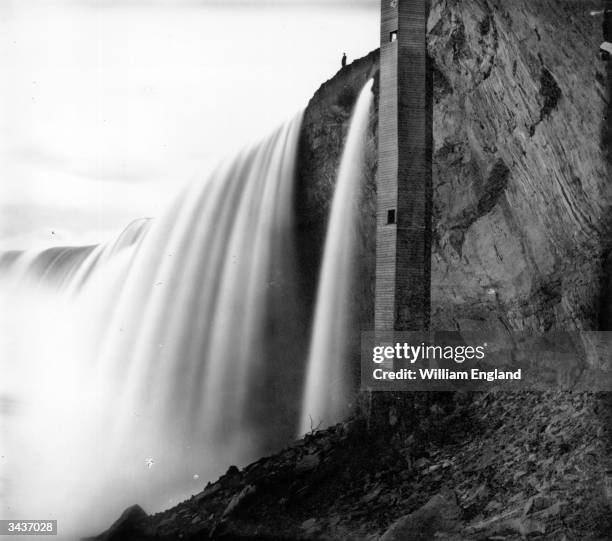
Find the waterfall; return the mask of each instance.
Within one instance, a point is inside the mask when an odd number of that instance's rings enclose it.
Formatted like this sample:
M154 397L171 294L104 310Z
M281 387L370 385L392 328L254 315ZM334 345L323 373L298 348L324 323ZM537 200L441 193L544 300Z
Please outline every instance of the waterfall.
M202 489L203 482L215 477L231 464L243 464L274 445L274 439L291 436L299 420L297 409L285 406L299 390L295 371L302 362L296 285L293 232L294 174L301 115L277 130L272 136L221 165L205 182L196 182L181 193L161 218L134 221L114 243L82 248L54 248L38 252L7 252L0 257L0 299L6 309L0 313L0 371L0 449L2 457L0 476L1 515L12 518L56 518L66 537L92 533L103 528L127 506L137 502L149 511L161 510Z
M299 426L302 432L338 421L346 410L348 385L345 353L351 324L349 302L365 137L372 98L372 81L360 93L350 125L333 199L313 321L300 297L294 225L294 180L301 114L266 139L222 163L205 181L192 183L172 201L163 216L134 220L114 242L87 247L55 247L40 251L11 251L0 255L0 372L0 500L2 517L57 519L64 539L102 531L128 504L139 503L149 512L165 509L199 491L231 464L242 465L290 440Z
M307 367L307 371L300 427L300 433L304 434L316 428L322 428L341 420L348 409L347 403L349 386L346 354L350 321L350 294L357 221L358 201L360 195L363 176L364 148L372 99L372 89L373 81L369 81L363 89L356 103L339 169L330 215L317 294L315 313Z

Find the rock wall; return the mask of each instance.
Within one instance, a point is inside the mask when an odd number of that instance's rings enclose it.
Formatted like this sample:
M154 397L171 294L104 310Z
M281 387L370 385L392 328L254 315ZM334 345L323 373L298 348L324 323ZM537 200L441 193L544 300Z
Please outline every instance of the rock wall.
M432 253L432 327L446 330L497 327L520 330L594 329L606 324L601 306L608 280L612 193L609 108L610 74L597 55L601 34L601 22L588 14L599 3L549 0L433 0L428 25L428 45L434 77L433 116L434 239ZM315 94L306 111L301 147L299 204L300 232L311 240L303 246L303 257L313 269L318 265L322 237L341 148L354 99L368 77L377 75L378 55L373 53L340 71ZM372 135L368 148L368 179L363 208L360 283L355 290L361 306L360 328L371 330L373 279L372 275L376 154L376 111L372 111Z
M298 184L296 203L298 220L297 241L302 295L306 313L313 314L318 276L325 239L330 208L333 197L336 178L354 104L363 87L373 77L375 81L374 89L377 94L378 51L374 51L367 56L350 64L317 91L305 110L298 159ZM358 389L360 346L360 331L373 329L374 319L376 215L375 179L377 154L377 106L371 111L365 156L365 179L361 202L361 216L356 237L358 241L354 263L354 276L346 278L351 281L352 299L348 300L356 309L351 311L357 319L349 325L348 349L343 357L348 374L352 377L351 388ZM349 408L354 404L350 398Z
M298 219L298 245L300 249L300 266L302 270L303 290L309 304L313 305L316 285L336 178L354 104L363 87L369 79L375 78L374 90L377 95L379 53L375 51L367 56L352 63L338 72L335 77L323 84L313 97L305 110L298 159L298 185L296 203ZM373 302L362 303L361 322L366 327L373 325L373 309L375 258L375 224L376 204L375 179L377 155L377 99L371 113L365 160L366 166L366 178L362 198L362 220L358 225L360 232L356 274L361 278L354 296L358 299L369 299Z

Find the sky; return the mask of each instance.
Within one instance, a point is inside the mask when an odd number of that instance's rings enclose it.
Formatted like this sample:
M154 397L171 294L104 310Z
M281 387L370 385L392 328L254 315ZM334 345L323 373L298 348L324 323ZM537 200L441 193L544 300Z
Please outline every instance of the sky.
M378 47L378 0L0 0L0 250L101 242L110 239L135 218L158 215L183 184L203 178L221 158L237 152L244 144L261 138L303 108L319 86L337 72L344 51L351 62Z

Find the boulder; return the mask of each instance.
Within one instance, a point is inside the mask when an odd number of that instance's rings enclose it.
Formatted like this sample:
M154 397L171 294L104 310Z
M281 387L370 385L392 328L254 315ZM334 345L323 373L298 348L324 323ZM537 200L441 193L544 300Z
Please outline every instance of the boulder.
M138 505L133 505L125 509L121 515L111 526L107 531L95 537L89 539L84 541L135 541L143 537L143 527L148 517L145 511Z
M444 490L431 498L425 505L414 512L402 517L392 524L390 528L380 537L379 541L430 541L437 534L450 534L457 530L461 522L462 511L458 504L454 490Z

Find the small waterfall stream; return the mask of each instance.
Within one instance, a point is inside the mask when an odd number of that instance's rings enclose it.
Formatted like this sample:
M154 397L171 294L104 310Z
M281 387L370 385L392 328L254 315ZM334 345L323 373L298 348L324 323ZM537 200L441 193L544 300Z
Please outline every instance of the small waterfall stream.
M373 81L369 81L362 90L355 107L342 157L329 219L321 271L319 281L303 403L300 427L301 434L339 422L348 411L347 396L349 386L346 365L347 332L350 320L350 291L354 265L353 259L357 232L358 202L361 191L363 176L364 148L369 119L369 114L373 98L372 91Z

